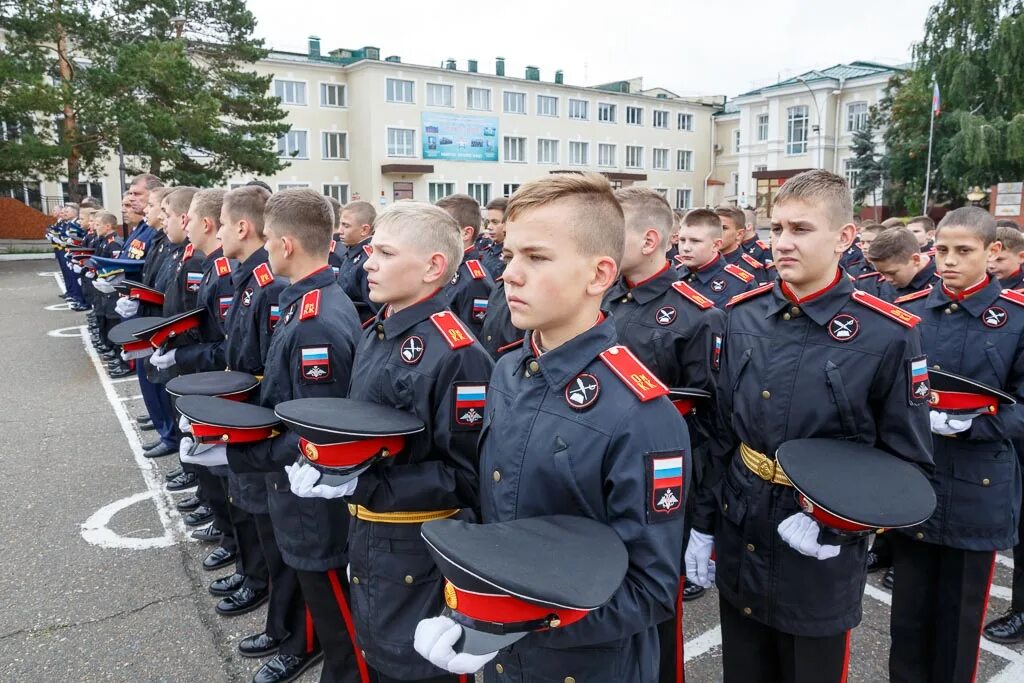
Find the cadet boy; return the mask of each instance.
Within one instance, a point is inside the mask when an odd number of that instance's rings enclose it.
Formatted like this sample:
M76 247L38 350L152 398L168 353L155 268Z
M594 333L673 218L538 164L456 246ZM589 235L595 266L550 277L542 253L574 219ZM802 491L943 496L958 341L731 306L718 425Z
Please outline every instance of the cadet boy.
M489 297L494 287L494 281L482 263L480 253L475 245L481 219L479 204L470 195L454 194L440 200L435 204L446 211L459 223L464 252L460 266L453 276L451 283L446 286L446 295L452 310L472 331L478 338L486 315Z
M927 523L892 534L897 579L892 594L890 677L896 683L915 681L966 682L975 680L980 638L997 550L1013 547L1017 541L1021 493L1020 468L1010 439L1024 437L1024 412L1020 404L999 406L998 412L964 415L931 410L931 426L935 464L931 477L939 505ZM1001 287L986 271L989 257L998 249L994 219L979 207L963 207L947 213L936 232L936 259L942 282L903 304L921 319L922 342L929 364L1024 399L1024 295Z
M724 205L715 208L714 212L720 217L722 225L722 244L719 250L726 262L742 268L754 276L758 282L763 282L769 279L763 264L745 251L742 247L742 241L746 233L746 217L742 210L734 206Z
M745 235L742 241L741 246L745 252L754 258L764 266L771 262L771 251L769 246L759 239L756 224L756 212L750 208L742 209L744 215L745 229Z
M1008 227L997 227L997 240L1002 247L991 256L988 267L989 272L998 279L1003 287L1009 289L1024 289L1024 274L1022 274L1022 263L1024 263L1024 235L1018 230Z
M719 253L722 241L723 229L722 220L717 213L709 209L694 209L685 215L679 233L679 259L683 267L678 274L681 280L712 301L718 307L724 310L726 303L738 294L751 290L757 286L756 278L746 270L726 261Z
M919 246L919 250L926 253L931 252L933 248L933 240L936 229L935 223L930 217L921 215L912 218L907 221L905 226L914 236Z
M505 224L504 213L509 200L505 197L499 197L491 200L487 205L485 212L485 224L490 235L491 241L481 253L482 260L489 274L497 280L501 275L505 266L502 256L502 250L505 237Z
M371 252L370 244L376 212L372 204L364 201L353 201L342 207L339 218L340 228L340 242L337 246L345 250L340 254L335 254L341 257L341 264L338 274L338 281L357 307L361 318L365 320L375 314L379 307L370 300L366 271L362 267Z
M500 358L490 387L480 443L481 506L484 523L555 514L590 517L613 527L629 550L629 572L609 603L568 627L528 635L508 649L478 657L452 651L462 628L446 616L426 620L417 627L417 651L438 665L465 674L483 667L484 681L574 680L622 683L657 680L659 655L656 625L671 617L678 592L683 513L690 472L690 446L685 424L667 397L667 387L618 340L614 322L601 311L602 298L617 278L624 242L624 216L606 179L594 174L566 174L524 184L510 201L507 214L505 285L514 324L527 332L524 346Z
M915 317L894 306L856 290L837 264L855 236L849 188L840 176L816 169L793 176L780 190L772 210L772 251L779 279L731 300L720 380L723 412L739 445L719 470L725 473L716 486L702 486L686 556L687 577L707 586L714 579L719 587L725 683L845 681L850 630L860 622L866 573L867 539L820 528L815 520L801 511L788 478L778 469L772 456L781 444L792 439L819 437L859 441L922 465L930 465L926 381L915 372L923 361ZM716 554L716 572L711 571L712 544Z
M898 227L882 230L872 242L870 259L883 282L878 288L877 296L891 302L931 286L936 281L936 265L933 258L920 251L914 235L907 229Z

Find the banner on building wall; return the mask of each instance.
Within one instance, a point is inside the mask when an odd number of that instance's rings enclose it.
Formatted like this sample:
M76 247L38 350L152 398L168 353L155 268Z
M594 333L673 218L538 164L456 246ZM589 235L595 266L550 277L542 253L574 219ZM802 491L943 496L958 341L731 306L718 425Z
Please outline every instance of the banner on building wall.
M498 118L491 117L424 112L422 116L423 132L423 159L458 161L477 161L498 162Z

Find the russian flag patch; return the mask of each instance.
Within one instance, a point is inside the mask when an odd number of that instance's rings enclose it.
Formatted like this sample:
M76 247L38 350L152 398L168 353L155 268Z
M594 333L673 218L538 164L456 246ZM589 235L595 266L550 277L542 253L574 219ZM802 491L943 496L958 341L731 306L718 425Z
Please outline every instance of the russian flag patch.
M317 383L322 383L333 381L330 360L330 345L314 346L300 347L300 375L304 384Z
M196 272L188 272L186 275L186 289L190 292L196 292L199 288L203 277L202 273Z
M673 518L681 515L683 511L684 483L684 457L682 451L674 452L650 453L646 455L649 500L647 506L647 522L655 522Z
M486 395L487 385L482 383L457 382L454 386L453 429L460 430L477 430L482 425L484 408L486 403Z
M474 320L483 321L486 315L488 307L488 300L486 299L474 298L472 306L472 316Z
M221 319L224 320L233 300L233 296L222 296L224 297L219 297L218 301L220 314Z
M909 404L913 406L922 405L927 402L930 397L931 393L927 367L927 360L925 356L920 356L909 361Z
M269 316L269 325L272 332L274 330L280 318L280 313L278 305L272 305L270 309Z

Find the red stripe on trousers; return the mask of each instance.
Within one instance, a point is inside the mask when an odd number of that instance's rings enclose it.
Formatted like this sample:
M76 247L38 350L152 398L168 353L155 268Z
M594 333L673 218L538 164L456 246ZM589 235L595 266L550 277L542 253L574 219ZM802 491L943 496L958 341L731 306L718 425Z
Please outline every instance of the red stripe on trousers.
M976 680L977 671L980 654L980 646L989 600L991 587L994 576L994 572L996 560L996 553L992 552L992 558L985 596L981 613L980 625L978 637L978 648L976 654L974 669L971 678L972 682Z
M845 646L843 666L840 683L847 683L848 677L850 658L851 631L846 631Z
M312 654L314 649L314 626L311 613L307 605L305 609L306 647L306 654Z
M341 612L348 631L359 670L360 674L360 678L363 683L369 683L370 679L368 672L368 668L356 643L355 638L353 621L337 575L336 570L332 569L327 572L335 598Z
M677 598L677 613L675 622L676 630L676 655L675 659L676 669L676 683L685 683L683 643L683 593L685 585L685 578L680 580Z

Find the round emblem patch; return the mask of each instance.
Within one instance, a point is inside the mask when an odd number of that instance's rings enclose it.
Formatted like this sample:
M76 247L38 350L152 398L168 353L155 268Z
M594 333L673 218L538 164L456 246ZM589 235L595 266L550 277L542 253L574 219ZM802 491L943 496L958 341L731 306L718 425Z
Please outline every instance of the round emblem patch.
M304 449L304 453L307 459L314 462L318 460L318 450L314 444L310 443L306 443Z
M666 306L659 309L656 313L656 320L660 325L665 326L670 325L676 319L677 313L675 308L670 306Z
M249 307L251 304L254 291L252 288L246 288L243 292L242 298L241 302L243 306Z
M446 605L451 609L457 609L458 603L457 594L455 588L451 583L446 581L445 583L444 594Z
M421 337L417 336L411 336L402 342L400 349L400 354L403 361L408 364L415 364L419 362L424 352L424 343Z
M983 311L981 318L983 324L990 328L999 328L1006 324L1008 317L1006 310L997 306L993 306Z
M828 323L828 331L831 337L837 341L846 342L851 340L856 337L859 332L859 322L854 316L847 314L838 314Z
M719 293L725 290L727 285L724 279L720 278L714 278L710 283L710 287L713 292Z
M565 397L568 404L573 408L577 410L582 410L592 405L596 400L599 394L600 389L598 379L590 373L581 373L568 384L565 390Z

